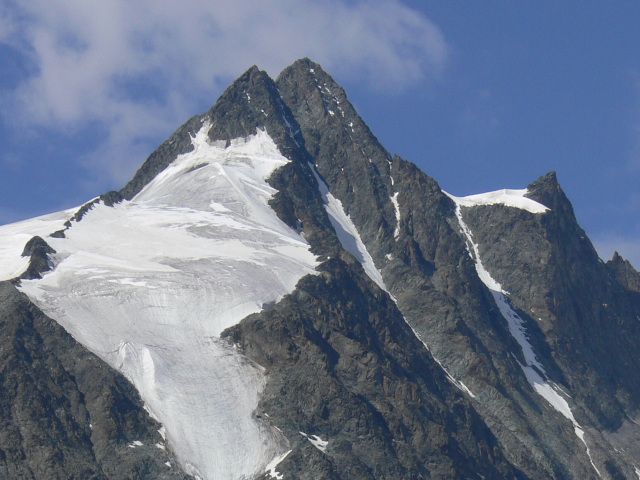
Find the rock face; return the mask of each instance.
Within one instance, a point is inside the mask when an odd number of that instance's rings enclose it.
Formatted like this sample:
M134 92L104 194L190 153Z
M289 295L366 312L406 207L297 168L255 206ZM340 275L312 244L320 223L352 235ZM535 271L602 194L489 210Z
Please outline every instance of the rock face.
M274 191L268 203L281 221L304 238L317 259L316 274L301 277L294 290L224 331L219 338L244 362L262 370L266 378L253 419L260 429L279 432L287 446L263 470L255 471L253 478L314 479L500 479L637 478L640 466L640 274L617 254L605 265L579 225L554 172L540 178L524 189L456 199L440 189L438 183L411 163L386 151L355 111L342 88L316 63L303 58L284 70L275 81L254 66L231 85L209 111L192 118L155 151L126 186L82 207L52 238L64 238L96 205L111 206L131 200L180 156L198 147L192 140L205 124L207 141L226 146L265 131L288 162L273 172L267 182ZM132 386L77 344L8 282L1 289L3 383L0 464L7 478L185 478L165 451L157 448L159 425L146 416ZM23 279L38 279L56 267L55 252L44 238L35 237L22 252L32 260Z
M76 342L55 322L46 316L9 282L0 282L0 477L8 479L128 479L153 478L169 480L191 478L165 464L175 462L158 430L162 427L147 415L135 390L124 377L111 369Z
M295 449L278 467L280 472L290 478L360 478L364 479L427 478L525 478L506 461L495 438L461 392L449 383L443 370L431 357L407 324L391 299L370 280L354 258L347 254L342 257L329 260L320 267L321 275L304 278L293 293L271 308L248 318L225 333L247 355L268 369L269 379L260 408L285 432ZM313 447L307 436L316 436L329 443L323 448Z

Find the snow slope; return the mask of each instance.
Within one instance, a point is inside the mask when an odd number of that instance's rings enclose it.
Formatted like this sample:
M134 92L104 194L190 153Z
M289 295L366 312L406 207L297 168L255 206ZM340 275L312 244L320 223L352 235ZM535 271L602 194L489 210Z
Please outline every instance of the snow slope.
M285 436L252 417L265 383L264 371L219 339L220 332L292 291L300 277L313 273L317 262L303 238L279 220L267 203L275 191L264 181L274 170L288 162L265 132L233 141L226 149L224 143L209 144L206 123L192 141L195 150L179 157L130 201L107 207L99 203L66 232L66 238L46 238L57 253L53 258L55 269L41 280L23 281L21 289L50 316L59 322L80 342L123 373L136 385L149 411L164 425L168 442L188 473L203 479L238 479L264 472L266 467L288 450Z

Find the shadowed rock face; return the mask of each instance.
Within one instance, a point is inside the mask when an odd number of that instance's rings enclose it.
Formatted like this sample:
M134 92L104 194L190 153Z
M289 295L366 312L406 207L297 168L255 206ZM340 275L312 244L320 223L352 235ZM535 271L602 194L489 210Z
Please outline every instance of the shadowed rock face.
M107 205L131 198L179 155L192 150L191 137L207 123L211 141L229 141L265 130L291 162L276 170L267 181L278 191L269 203L282 221L304 235L320 262L317 274L301 278L294 292L223 333L249 360L266 368L267 381L256 417L284 432L291 451L275 470L286 479L354 479L484 478L499 479L634 478L640 451L640 355L640 274L617 254L607 265L600 261L553 172L528 185L527 196L550 209L540 214L501 204L460 207L431 178L410 162L390 155L360 118L341 87L316 63L304 58L283 71L275 82L254 66L229 87L209 111L188 121L151 155L125 189L99 197ZM2 285L0 355L3 366L2 416L0 466L12 478L186 478L167 466L168 454L156 447L158 425L145 415L132 387L77 344L10 285ZM525 375L526 356L489 288L482 282L461 221L469 228L484 268L506 293L510 307L520 317L527 340L544 370L545 383L567 404L574 422L548 402ZM356 228L385 283L387 292L371 281L356 258L345 249L328 216L315 174L325 182ZM34 239L24 253L31 256L30 279L46 273L50 251L44 239ZM78 221L94 205L90 201L72 220ZM128 448L137 439L145 446ZM273 478L259 472L256 478Z
M342 258L331 259L320 266L321 275L304 277L294 292L270 309L249 317L225 333L245 354L267 368L269 379L261 405L262 414L281 428L290 440L294 450L277 469L288 478L418 479L425 478L525 478L506 461L496 440L466 399L448 380L406 323L388 295L370 281L353 257L345 253ZM325 451L319 451L300 432L317 436L328 443Z
M533 478L563 478L580 475L593 476L595 472L584 446L571 429L571 424L531 389L518 363L523 363L522 351L509 332L490 293L479 280L455 215L455 206L434 181L407 161L389 156L354 111L342 89L316 64L305 59L286 69L277 80L279 90L301 128L309 154L331 190L350 215L405 318L429 346L433 354L477 395L472 403L504 447L506 456ZM633 292L635 272L617 265L606 270L577 222L553 172L528 186L529 197L551 208L551 213L539 215L500 205L463 208L462 215L474 234L484 265L508 292L525 325L529 340L551 379L567 389L578 421L603 432L615 432L624 426L625 415L637 415L637 377L627 383L625 369L639 372L635 352L640 345L636 326L638 302ZM593 433L591 452L603 475L632 474L631 455L622 460L604 436ZM610 362L601 361L622 351L623 355ZM394 196L399 208L399 219L394 215ZM616 274L626 280L615 281Z
M26 244L22 254L23 257L30 257L28 269L23 274L20 278L29 279L41 278L44 273L51 269L48 255L56 253L41 237L35 236Z
M628 260L623 259L616 250L612 259L606 263L609 270L614 279L617 283L631 292L640 293L640 275L633 267Z
M158 431L160 426L146 414L137 393L128 381L78 344L56 323L48 318L9 282L0 282L0 477L8 479L128 479L153 478L171 480L189 478L173 465L178 465L169 452L155 445L165 443ZM137 441L142 445L130 448ZM172 463L170 469L164 462Z
M637 294L632 290L637 275L618 258L608 268L600 260L585 233L578 225L569 202L552 173L541 178L528 187L528 196L551 208L544 216L509 208L477 207L464 213L480 245L481 254L498 281L510 292L513 302L529 316L529 329L537 340L543 357L550 365L554 362L560 369L555 371L558 381L568 386L575 400L596 423L608 429L617 429L626 419L627 412L634 412L640 404L640 383L637 376L628 373L640 369L640 360L635 353L640 345L640 331L637 317L640 306Z

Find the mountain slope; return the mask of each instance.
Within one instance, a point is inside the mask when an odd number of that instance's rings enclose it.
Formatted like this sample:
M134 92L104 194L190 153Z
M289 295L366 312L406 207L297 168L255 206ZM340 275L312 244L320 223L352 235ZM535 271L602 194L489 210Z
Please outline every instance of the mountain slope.
M152 154L122 191L105 194L78 209L0 228L1 279L13 279L34 304L6 302L6 318L32 336L38 331L19 311L39 308L110 366L124 374L140 394L146 408L163 426L168 444L184 472L200 479L280 478L370 479L461 478L634 478L640 469L639 386L639 274L619 257L604 265L577 223L570 204L552 173L523 188L466 197L451 196L416 166L386 151L350 104L343 89L318 65L304 58L283 71L275 82L254 66L231 85L210 110L189 120ZM96 466L54 456L47 464L63 472L68 462L88 471ZM156 478L158 468L121 464L140 478ZM91 441L81 436L69 451L92 451ZM49 444L62 437L38 431L39 442ZM16 396L1 396L10 409ZM41 352L54 359L60 351ZM144 457L140 465L157 465Z
M136 391L123 377L107 367L100 360L74 341L57 323L48 318L9 282L0 282L0 413L0 474L3 478L37 479L48 478L135 479L139 478L182 479L187 477L171 466L175 462L158 430L162 427L146 415Z
M251 417L264 381L262 369L242 359L217 338L221 331L292 290L300 276L313 273L316 262L303 238L280 221L266 203L274 191L263 181L273 170L287 163L265 132L226 145L207 142L206 133L211 125L206 121L193 139L193 150L175 160L143 188L132 200L109 207L98 203L77 223L65 232L65 238L51 238L53 270L42 279L23 281L20 288L60 322L74 337L128 377L140 391L148 408L165 425L168 439L189 473L206 478L238 478L261 469L278 453L284 440L276 430L264 426Z
M544 207L535 213L524 211L517 202L508 206L502 201L492 201L476 207L473 201L459 207L433 181L409 163L397 158L392 161L350 106L341 88L316 64L305 59L286 69L278 79L280 91L301 127L307 144L313 145L314 160L332 192L344 205L407 320L452 375L472 392L474 405L506 448L508 456L533 477L543 471L552 477L615 475L620 467L628 475L634 474L633 453L621 461L615 448L600 439L574 435L576 419L550 407L549 398L564 407L563 393L545 383L546 398L534 386L520 365L527 365L527 344L512 334L511 308L503 309L478 270L478 255L471 248L471 240L479 238L479 250L482 260L494 250L508 272L523 272L523 266L513 262L513 251L526 256L532 251L522 239L522 230L531 237L542 234L515 219L532 218L544 223L559 222L566 232L554 244L567 246L571 250L556 252L564 264L587 270L597 257L592 248L572 254L570 245L584 241L567 201L557 186L545 189L546 177L532 184L530 197L551 208L551 213L544 213ZM598 404L616 403L614 392L630 373L603 369L584 373L610 385L607 392L599 396L590 395L595 386L581 383L581 374L567 385L555 360L553 340L538 334L540 327L533 321L522 330L525 339L532 336L533 351L544 358L545 370L566 389L574 384L595 411ZM618 301L626 304L615 311L618 318L625 318L623 330L609 329L607 355L616 353L616 338L625 335L625 355L611 363L629 366L637 334L634 300L626 293L620 293ZM570 336L598 337L598 332L580 332L583 326L575 323L565 332L566 344L571 345ZM560 280L573 281L576 286L587 284L593 276L572 276L569 270L554 275ZM589 443L604 443L607 454L600 457L600 469L595 465ZM500 223L488 218L464 225L470 214L481 211L494 212ZM581 352L592 365L605 352L592 346ZM590 424L599 430L615 427L601 415ZM637 409L634 401L626 400L624 411L633 418ZM542 259L549 254L538 244L531 257ZM601 269L595 273L601 282L608 282L609 275ZM527 277L532 285L542 287L544 279ZM575 292L558 292L565 302L570 301ZM480 237L484 231L493 235L485 241ZM593 308L593 303L583 302L583 309ZM504 290L513 291L517 288L509 283ZM493 262L487 261L490 271L494 271Z

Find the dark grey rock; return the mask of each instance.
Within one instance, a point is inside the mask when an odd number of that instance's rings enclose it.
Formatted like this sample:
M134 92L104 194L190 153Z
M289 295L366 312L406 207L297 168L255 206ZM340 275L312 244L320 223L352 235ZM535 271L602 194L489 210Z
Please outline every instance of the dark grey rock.
M223 334L239 346L248 357L267 368L268 382L259 408L262 415L281 429L291 441L294 452L277 468L286 478L365 479L474 478L527 478L506 461L498 443L464 396L448 382L443 372L412 332L390 298L367 277L359 264L349 253L321 264L320 274L304 277L294 292L269 309L249 317ZM324 453L314 448L300 432L317 436L329 442Z
M629 261L622 258L616 250L611 260L606 263L607 266L612 276L618 284L632 292L640 294L640 274L633 267Z
M343 90L317 65L305 58L283 71L276 81L283 98L301 127L307 149L320 173L349 214L406 319L455 378L464 381L477 396L472 402L501 444L508 459L533 478L564 478L596 475L583 445L577 438L570 422L548 405L528 384L518 363L523 361L521 349L512 337L491 296L478 277L455 216L454 205L435 182L411 164L397 157L392 160L348 103ZM548 374L580 397L575 415L585 428L612 432L620 430L623 411L635 417L635 402L628 397L635 388L632 384L620 390L614 379L626 377L619 367L596 367L606 350L592 348L575 352L584 357L571 371L566 351L572 348L571 338L576 335L592 346L598 342L586 338L603 331L579 322L563 324L563 335L553 336L559 324L535 320L530 309L547 303L551 291L573 283L576 287L609 277L607 272L582 267L597 258L595 251L577 223L572 209L552 173L529 186L529 196L552 208L559 215L543 217L548 231L555 231L552 242L567 269L548 274L557 281L533 302L524 300L536 289L546 289L531 279L514 287L499 274L516 271L523 277L531 266L517 261L518 255L527 255L527 242L520 239L524 236L532 242L541 234L524 221L529 213L500 206L465 210L465 218L478 232L482 256L505 288L513 293L514 304L527 324L533 346L543 358ZM609 470L633 474L629 457L623 459L594 432L586 436L592 445L592 456ZM611 327L614 318L606 322L611 347L616 336L629 336L624 357L613 363L629 365L636 334L629 322L620 330ZM582 311L601 308L594 288L587 289L592 295L582 295ZM554 261L539 243L528 258L543 264ZM571 310L576 292L558 292L558 308ZM624 303L628 313L636 310L633 301L619 289L618 302ZM592 381L578 387L584 373L577 365L591 368ZM397 226L391 196L396 194L402 216ZM499 223L481 216L485 210L493 212ZM588 394L602 384L607 385L600 396ZM493 261L502 258L503 270Z
M42 278L42 274L50 270L51 266L49 255L56 253L54 249L49 246L41 237L35 236L27 242L21 255L24 257L30 257L28 268L20 277L22 279L35 279Z
M602 263L585 233L578 225L570 203L553 172L542 177L528 187L528 196L550 208L545 214L535 214L501 205L481 206L462 210L465 220L474 233L484 264L504 289L510 292L510 298L520 311L531 341L550 378L564 387L571 397L575 418L583 425L589 426L606 436L621 430L629 418L636 418L640 403L639 388L640 359L636 353L640 347L640 330L638 324L640 309L637 292L633 291L634 279L633 270L618 258L609 266ZM619 471L631 472L630 456L621 455L617 446L592 454L601 458L614 479Z

